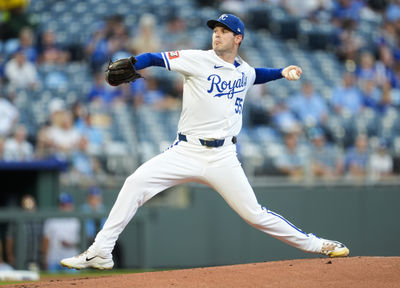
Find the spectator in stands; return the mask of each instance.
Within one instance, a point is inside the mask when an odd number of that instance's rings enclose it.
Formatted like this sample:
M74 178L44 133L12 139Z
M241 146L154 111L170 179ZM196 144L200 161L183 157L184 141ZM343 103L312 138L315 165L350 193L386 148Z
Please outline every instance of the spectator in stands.
M118 48L117 46L115 50L115 51L119 51L122 50L126 52L130 51L129 50L129 44L130 38L127 27L124 23L124 16L120 15L115 15L111 17L111 39L112 39L116 40Z
M107 63L111 56L118 51L123 50L128 51L129 36L127 32L126 28L123 22L123 17L119 15L112 15L104 22L99 23L99 26L88 40L85 46L85 51L87 56L90 60L91 66L93 71L97 71L101 70L102 66Z
M88 148L87 146L87 152L92 155L99 155L103 150L105 142L105 136L102 130L96 127L92 124L92 115L88 113L85 113L87 114L83 116L83 121L75 124L75 128L78 130L81 135L85 135L87 139Z
M371 155L369 161L369 166L372 179L379 180L384 180L390 178L393 174L393 158L388 152L388 145L386 141L382 139L379 144L377 148Z
M141 91L137 91L133 96L134 106L137 107L144 105L158 109L169 109L170 100L168 102L168 97L159 87L158 81L155 77L149 76L146 79L145 85L143 86Z
M378 103L377 104L377 110L382 116L386 115L387 111L391 108L395 108L395 100L394 102L395 94L394 88L393 90L389 81L387 81L382 87L382 89L381 96ZM399 91L396 92L399 93Z
M246 98L247 103L247 107L250 111L247 113L243 113L243 117L248 117L243 119L244 121L247 120L251 126L268 125L270 121L270 116L275 105L273 97L268 91L267 85L254 85L251 90L248 98Z
M318 0L315 2L318 2L318 6L313 10L311 12L308 17L311 23L316 24L325 23L329 23L331 20L331 13L333 6L333 1L331 0L324 0L320 1Z
M273 107L272 112L272 122L278 131L285 133L290 132L299 132L301 128L300 124L295 117L288 107L286 99L277 99L276 101L276 105Z
M394 58L393 53L387 46L383 46L379 47L379 59L376 64L376 80L379 85L383 85L384 83L389 81L392 87L396 88L400 88L400 83L397 83L397 81L395 73L395 62Z
M326 179L335 179L341 176L343 172L343 163L342 154L340 150L336 147L329 145L326 141L325 135L322 129L316 127L310 129L308 133L309 138L312 144L311 163L311 168L312 172L315 177Z
M343 116L348 115L354 116L359 112L362 107L362 97L360 92L356 85L356 79L354 74L349 72L345 72L342 77L342 85L335 87L331 99L332 105L336 113Z
M41 246L42 240L43 224L41 220L37 219L30 219L23 222L20 236L24 238L24 246L18 248L22 249L24 250L20 252L24 255L25 262L23 264L23 268L26 269L38 271L41 263ZM16 223L11 223L8 227L6 243L6 250L7 258L10 264L14 266L15 264L15 243L17 240L17 230L18 228ZM23 195L21 202L21 207L25 212L34 213L37 207L35 198L30 195Z
M72 169L76 172L78 176L92 177L93 176L93 172L92 161L90 156L88 152L88 141L86 137L81 137L78 142L77 148L72 151L71 156Z
M170 17L168 18L167 22L164 26L165 30L160 34L165 36L162 40L162 46L165 51L171 50L179 48L180 49L188 49L193 46L191 38L188 32L187 27L186 20L175 13Z
M104 23L100 23L98 28L88 40L86 44L85 51L90 62L93 71L97 71L107 62L105 62L111 55L109 52L108 43L108 39L107 39L109 31L108 22Z
M102 194L100 188L96 186L91 186L87 194L86 201L81 207L81 211L87 214L105 213L105 207L103 201ZM97 233L102 227L106 219L105 218L101 219L86 219L86 232L88 243L89 245L93 242L95 237Z
M180 110L182 105L182 104L183 82L181 77L183 77L180 75L175 75L176 77L165 79L164 80L161 85L165 91L167 98L168 104L166 105L169 109L174 110Z
M12 102L3 95L2 95L0 90L0 116L1 114L0 121L0 136L4 137L9 135L10 133L14 128L18 120L19 116L19 112L18 110Z
M146 13L140 17L138 29L135 34L131 43L131 49L134 53L132 54L141 54L147 52L159 52L161 48L161 41L157 33L158 33L157 25L155 15Z
M108 126L103 126L101 115L95 115L87 110L94 110L92 106L89 109L80 102L74 103L72 109L74 126L80 135L84 135L86 138L88 143L87 152L91 155L98 155L102 153L105 144L106 134L104 130L108 128ZM95 118L101 118L96 120L94 120ZM96 111L93 112L97 113Z
M21 88L34 89L38 87L39 82L39 78L37 70L34 64L28 61L24 52L19 49L14 53L13 58L6 63L5 68L5 75L8 80L10 85L17 88Z
M55 149L52 143L51 139L49 139L48 128L49 130L49 125L43 125L38 131L36 135L36 139L35 148L34 158L40 160L50 159L54 157L55 157Z
M33 148L32 144L27 141L27 130L25 126L20 123L16 128L14 133L13 138L7 139L4 146L4 154L3 159L6 161L29 161L33 159Z
M155 107L162 107L164 102L165 94L161 90L159 87L158 81L156 78L152 77L148 79L147 78L146 84L147 82L146 89L143 93L140 101L145 105L149 105Z
M393 21L386 20L388 21L384 21L380 28L379 33L377 36L377 45L375 46L380 47L385 46L389 48L391 50L396 48L397 46L397 33L396 29L395 24Z
M97 106L109 107L113 103L118 100L122 98L122 90L118 87L113 87L107 84L104 76L104 72L95 72L93 75L93 80L94 78L93 84L87 98L89 102L95 102L94 104Z
M337 29L336 44L336 53L339 59L344 61L349 59L352 64L357 60L359 52L366 44L363 38L360 37L357 33L357 27L356 22L350 19L346 19L341 24L341 28Z
M47 138L55 149L58 157L63 158L69 156L72 151L77 147L81 137L80 133L77 129L73 127L73 120L71 111L66 110L64 102L61 100L56 98L50 103L51 119L51 124L47 131Z
M39 64L58 64L63 65L67 63L70 58L70 53L66 50L56 43L56 36L55 32L51 30L46 30L48 31L44 31L40 38L39 51Z
M289 100L289 106L291 110L299 119L303 125L308 126L319 126L324 124L328 116L328 108L326 103L322 96L314 91L312 84L308 81L304 81L302 85L302 91Z
M110 37L109 42L109 47L111 48L110 53L111 51L111 57L112 61L116 61L116 60L129 57L132 55L129 51L130 51L130 37L127 29L121 20L114 28L112 37Z
M349 148L346 154L345 161L346 172L348 177L355 179L361 179L366 177L367 173L369 156L368 149L368 139L366 135L361 135L356 136L354 147Z
M63 112L66 111L66 105L64 100L60 98L56 97L50 100L48 108L49 118L50 121L52 125L60 125L63 116Z
M26 56L27 60L33 63L35 63L37 59L38 55L38 52L34 42L34 34L33 30L29 27L25 27L20 31L19 36L19 41L17 49L20 49Z
M59 263L61 259L75 255L79 251L80 237L80 223L79 219L71 215L71 216L52 218L47 219L44 223L43 232L43 241L42 245L43 257L43 268L51 272L56 272L63 269ZM61 212L72 212L74 209L74 205L72 195L65 193L61 193L59 199L59 207Z
M89 146L87 138L84 136L80 138L77 146L70 154L70 161L71 165L69 171L61 176L64 178L62 179L67 181L71 184L86 186L94 185L96 183L101 184L107 182L107 176L104 171L100 161L97 155L91 154L89 150Z
M362 102L363 108L367 108L371 109L375 111L378 111L378 103L380 100L381 96L381 92L378 88L374 79L370 79L368 80L364 80L364 81L360 83L362 96Z
M79 101L74 102L71 107L71 111L72 113L74 126L78 128L79 127L85 123L85 118L88 112L87 113L87 108L84 104L84 103L78 100Z
M340 0L338 1L334 1L333 4L332 18L333 23L339 27L343 27L343 22L351 20L355 23L359 22L360 17L360 13L365 4L364 3L363 1L355 0Z
M365 51L361 53L359 58L360 58L359 64L356 70L356 76L361 80L372 80L376 77L375 60L374 56L371 52L367 51Z
M305 171L307 163L305 162L307 161L305 153L302 152L298 144L298 137L297 133L287 133L284 137L284 150L277 157L275 161L275 165L279 171L283 174L292 178L296 180L303 178Z

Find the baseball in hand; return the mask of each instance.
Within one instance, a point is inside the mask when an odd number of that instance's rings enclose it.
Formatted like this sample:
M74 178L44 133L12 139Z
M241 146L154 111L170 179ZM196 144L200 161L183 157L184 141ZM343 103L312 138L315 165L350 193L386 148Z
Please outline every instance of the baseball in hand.
M298 80L300 77L297 73L296 69L291 69L289 72L290 81L291 80Z

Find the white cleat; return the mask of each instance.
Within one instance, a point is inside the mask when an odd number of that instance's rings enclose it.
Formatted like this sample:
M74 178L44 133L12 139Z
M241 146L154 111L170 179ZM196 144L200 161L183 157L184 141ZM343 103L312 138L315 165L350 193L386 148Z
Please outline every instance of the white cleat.
M343 244L337 241L323 239L322 238L323 242L322 248L320 253L328 256L332 258L337 257L345 257L349 255L349 249Z
M81 254L70 258L66 258L60 261L60 264L65 267L72 269L77 269L77 270L89 268L92 268L101 270L112 269L114 265L114 263L111 256L107 258L104 258L100 256L94 254L88 251L86 251Z

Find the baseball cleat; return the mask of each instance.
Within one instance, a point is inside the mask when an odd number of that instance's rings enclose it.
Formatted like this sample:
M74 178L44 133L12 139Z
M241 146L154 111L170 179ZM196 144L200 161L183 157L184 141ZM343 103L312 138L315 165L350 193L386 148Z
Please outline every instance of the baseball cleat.
M321 253L326 255L332 258L337 257L345 257L349 255L349 249L343 244L337 241L335 241L323 239L323 241L324 241L322 246Z
M107 258L102 257L89 252L90 251L86 251L78 255L70 258L66 258L60 261L60 264L64 267L66 267L70 269L75 269L79 270L81 269L92 268L101 270L112 269L114 264L114 263L111 256Z

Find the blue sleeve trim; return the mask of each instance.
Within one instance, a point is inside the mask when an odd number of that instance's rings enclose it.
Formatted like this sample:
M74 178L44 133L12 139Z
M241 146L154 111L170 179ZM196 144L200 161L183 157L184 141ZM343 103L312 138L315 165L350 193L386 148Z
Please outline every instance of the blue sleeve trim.
M262 84L271 81L283 78L282 73L283 68L278 69L276 68L255 68L256 77L255 80L254 84Z
M170 66L170 64L168 58L165 51L164 53L163 51L162 56L164 60L164 66L166 62L167 68L167 69L171 71Z
M135 70L140 70L148 67L153 66L165 67L165 65L162 54L160 53L146 53L136 56L137 62L135 65Z

